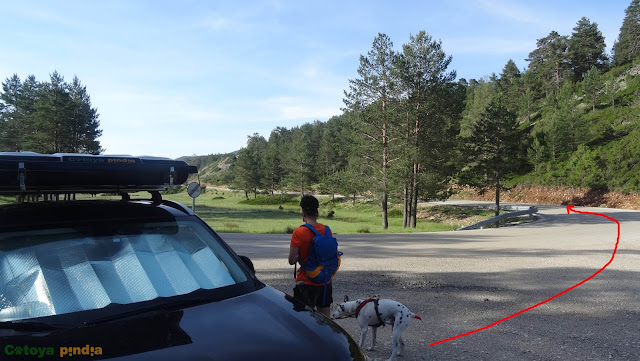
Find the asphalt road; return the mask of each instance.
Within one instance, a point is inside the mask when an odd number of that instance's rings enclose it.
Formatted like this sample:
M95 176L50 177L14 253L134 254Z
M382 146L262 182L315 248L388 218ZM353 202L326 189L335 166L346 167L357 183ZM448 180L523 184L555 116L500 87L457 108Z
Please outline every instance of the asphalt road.
M616 244L617 225L608 219L592 215L570 214L562 207L541 207L538 220L524 225L494 229L436 233L339 235L339 229L335 229L343 255L342 266L334 281L334 300L341 301L346 293L352 299L376 296L398 300L422 317L422 321L413 320L404 335L406 346L404 360L640 360L640 246L640 212L599 208L576 208L576 210L601 213L618 220L622 227L617 253L609 266L587 282L548 302L487 329L434 346L430 344L484 327L548 299L590 277L610 261ZM284 292L290 293L293 286L293 267L286 262L290 235L258 234L222 234L223 238L240 254L249 256L253 260L259 279ZM391 327L379 328L377 350L365 352L370 360L385 360L391 355ZM354 318L336 321L358 341L360 335Z

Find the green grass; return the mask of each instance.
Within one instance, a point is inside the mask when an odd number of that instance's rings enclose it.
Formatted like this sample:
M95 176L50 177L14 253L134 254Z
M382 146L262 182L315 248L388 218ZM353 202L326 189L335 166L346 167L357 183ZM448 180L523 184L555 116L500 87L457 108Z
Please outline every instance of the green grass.
M280 203L277 196L271 197L260 195L254 200L252 194L247 202L243 192L227 191L209 191L196 199L196 213L219 232L256 233L290 233L303 223L299 205L299 197L287 197L284 203ZM402 216L390 205L391 215L387 218L390 226L384 231L381 226L381 210L377 204L369 202L357 202L354 207L350 201L337 202L332 205L330 197L318 197L320 204L319 212L320 216L319 221L329 225L335 234L432 232L454 230L457 226L422 220L418 220L416 229L402 227ZM185 192L163 195L164 198L174 200L189 206L193 203ZM331 218L326 217L330 212L334 212Z
M195 200L195 212L218 232L249 233L290 233L303 223L299 205L299 196L284 197L284 203L279 201L280 197L260 195L254 200L252 194L247 202L243 192L214 190L209 189ZM417 228L402 228L402 219L401 206L392 204L389 205L388 229L383 230L381 226L381 208L376 202L359 201L354 205L348 200L337 201L332 205L331 198L320 196L319 222L329 225L335 234L382 233L400 233L450 231L459 226L418 219ZM167 192L162 194L163 198L179 202L189 207L192 205L192 200L184 190L177 193ZM130 195L132 199L141 198L149 198L149 193L141 192ZM119 196L97 195L97 199L119 199ZM96 199L88 195L79 195L77 199L89 198ZM444 207L439 207L443 213L452 212ZM7 198L0 201L9 202L14 198ZM333 212L331 218L326 217Z

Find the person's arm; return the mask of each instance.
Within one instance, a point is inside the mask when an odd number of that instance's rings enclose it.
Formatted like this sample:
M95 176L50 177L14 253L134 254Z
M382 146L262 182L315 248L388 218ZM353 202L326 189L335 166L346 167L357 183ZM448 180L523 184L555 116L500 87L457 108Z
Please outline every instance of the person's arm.
M289 258L288 256L288 261L290 265L294 265L297 261L298 259L298 255L299 247L295 247L291 246L290 249Z

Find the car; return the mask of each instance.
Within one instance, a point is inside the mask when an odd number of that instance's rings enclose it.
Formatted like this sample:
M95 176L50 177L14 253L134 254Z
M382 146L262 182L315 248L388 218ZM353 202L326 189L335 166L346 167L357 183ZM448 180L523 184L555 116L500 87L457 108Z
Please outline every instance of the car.
M256 275L251 260L235 253L211 227L186 206L162 198L160 191L170 183L181 184L197 170L181 161L123 156L59 155L0 153L0 192L21 201L0 205L0 358L10 360L58 359L189 360L365 360L363 353L348 333L334 322L295 299L261 282ZM99 192L120 194L119 199L99 196L79 196L83 193L95 194ZM150 191L150 197L138 196L140 191Z

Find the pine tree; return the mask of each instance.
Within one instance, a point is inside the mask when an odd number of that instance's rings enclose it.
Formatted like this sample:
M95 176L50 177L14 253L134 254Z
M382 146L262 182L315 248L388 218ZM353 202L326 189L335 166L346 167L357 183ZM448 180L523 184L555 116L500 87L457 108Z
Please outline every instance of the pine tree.
M65 147L64 145L65 152L95 154L99 154L103 151L97 139L103 133L99 128L99 123L97 110L92 107L90 97L85 87L76 76L68 88L71 102L70 107L70 118L67 124Z
M616 67L632 62L634 58L640 55L640 0L632 0L632 1L625 11L625 17L621 26L619 36L613 47L613 61Z
M568 44L569 55L574 74L574 81L581 81L588 71L593 67L602 70L606 69L608 60L605 54L605 42L604 37L598 29L597 23L591 23L586 17L582 17L573 29L573 32Z
M69 153L85 153L98 154L103 151L97 138L101 135L97 110L91 106L90 97L85 87L76 76L70 86L58 72L53 72L50 77L50 82L38 83L33 75L28 76L23 83L16 74L5 81L0 96L0 149L7 151L16 151L25 150L46 153L62 152Z
M392 142L397 125L397 114L393 111L399 102L398 83L397 75L394 70L397 56L393 49L393 43L387 35L379 33L373 42L372 49L364 56L360 55L360 64L357 71L360 78L349 80L349 91L345 91L345 96L343 100L346 106L345 111L356 113L357 126L361 148L361 156L369 161L370 166L380 169L376 172L377 190L381 195L382 223L382 229L388 229L388 200L390 189L390 171L392 160Z
M18 151L22 149L23 132L20 131L20 127L26 123L26 116L28 115L22 105L22 101L23 97L22 90L23 85L16 73L11 77L6 79L2 86L2 93L0 93L0 147L6 151Z
M521 73L514 61L510 59L504 67L498 81L498 88L505 96L506 105L511 112L517 113L519 106L520 98L522 94Z
M556 31L552 31L548 36L537 40L537 48L529 54L527 61L529 61L529 69L541 82L543 90L547 96L550 94L556 95L566 77L570 67L568 52L568 40L567 36L561 36Z
M454 82L456 75L455 71L447 71L453 57L444 54L441 42L433 40L426 32L421 31L415 36L410 36L410 42L403 45L403 51L397 64L406 108L406 123L404 153L405 162L408 167L407 172L401 172L405 189L404 193L405 203L405 226L416 227L418 195L437 189L436 183L441 183L452 174L447 174L444 164L451 158L450 153L453 148L453 136L447 133L454 124L457 131L462 102L458 89L462 89ZM425 179L429 180L430 184L424 184Z
M264 186L263 157L266 152L267 144L266 140L256 132L253 136L248 136L247 147L243 148L239 151L234 169L235 179L234 178L235 186L245 191L245 196L248 200L248 192L254 192L254 198L258 197L256 192Z
M283 185L283 181L287 174L285 167L285 154L286 150L285 145L290 136L289 132L286 128L278 127L271 132L268 142L266 153L264 159L264 167L265 185L269 190L271 194L278 190L282 190Z
M482 115L482 119L472 125L471 136L465 140L470 162L469 169L479 175L484 175L487 183L495 185L496 197L496 215L499 215L501 180L510 173L518 169L524 157L522 144L523 134L519 129L516 114L508 110L502 95L498 95L491 101Z
M592 110L595 111L596 105L603 89L604 89L604 85L601 72L597 67L593 66L586 74L582 83L582 86L584 94L592 103Z

